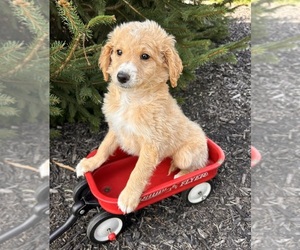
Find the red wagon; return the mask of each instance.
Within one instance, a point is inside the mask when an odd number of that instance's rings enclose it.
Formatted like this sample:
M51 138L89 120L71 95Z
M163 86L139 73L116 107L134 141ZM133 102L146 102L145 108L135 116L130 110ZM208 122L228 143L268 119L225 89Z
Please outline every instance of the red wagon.
M89 172L84 175L86 179L79 183L75 188L73 197L75 202L71 210L72 213L67 222L50 235L50 242L56 239L69 228L70 228L79 217L84 215L93 208L97 208L102 207L105 211L94 216L89 223L87 229L87 235L93 243L102 243L110 240L114 240L116 237L125 227L127 218L118 207L117 203L119 195L125 186L134 167L139 157L129 155L119 149L101 166L93 172ZM195 204L204 201L209 195L211 191L211 185L208 181L215 177L219 168L223 162L225 158L223 151L218 145L208 138L209 160L205 167L175 179L174 175L178 172L174 172L168 175L171 159L167 158L158 165L149 183L141 197L141 201L136 210L140 209L177 193L181 193L183 199L190 203ZM96 149L87 156L91 157L96 153Z
M180 177L181 178L174 179L174 175L178 172L174 172L168 175L171 161L170 157L162 161L157 167L148 185L141 198L141 201L136 210L137 210L170 196L178 193L195 186L200 183L206 182L214 177L217 173L217 168L224 162L224 154L220 147L212 141L208 139L209 156L209 160L206 167ZM97 199L102 208L108 212L115 214L123 214L117 204L118 196L124 188L135 165L139 157L129 155L119 149L106 163L95 171L86 173L85 176L92 193ZM188 200L192 203L197 203L203 200L210 192L210 188L207 183L206 185L199 185L197 193L199 197L196 197L195 194L191 193ZM92 157L96 152L95 151L88 155L88 157Z
M99 243L112 239L122 230L124 225L122 212L118 207L117 203L119 195L125 186L134 167L139 157L129 155L119 149L105 164L93 172L86 173L85 177L92 193L99 203L102 208L107 212L99 215L91 221L88 227L88 236L91 241ZM175 194L182 192L182 196L187 202L195 204L201 202L207 198L211 191L211 185L208 181L216 176L218 167L222 164L225 158L222 149L211 140L207 140L209 151L209 160L206 167L200 169L175 179L174 178L175 172L168 175L171 159L167 158L158 165L146 189L141 197L140 203L136 210L140 209ZM91 157L96 153L95 151L87 156Z
M259 151L253 146L251 146L251 167L253 167L257 165L261 160L262 157Z

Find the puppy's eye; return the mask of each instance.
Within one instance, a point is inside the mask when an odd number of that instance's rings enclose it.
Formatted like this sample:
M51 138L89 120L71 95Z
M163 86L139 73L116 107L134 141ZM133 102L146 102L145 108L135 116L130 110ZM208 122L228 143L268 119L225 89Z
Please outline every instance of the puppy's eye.
M118 50L116 51L117 55L121 56L122 54L122 50Z
M151 57L147 54L143 54L139 57L143 60L147 60Z

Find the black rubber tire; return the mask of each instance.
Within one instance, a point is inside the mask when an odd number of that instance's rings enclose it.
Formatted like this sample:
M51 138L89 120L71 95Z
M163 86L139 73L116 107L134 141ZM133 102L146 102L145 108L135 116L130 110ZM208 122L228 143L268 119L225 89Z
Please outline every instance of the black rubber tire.
M41 201L49 200L49 183L48 181L43 183L36 189L35 196L35 198L38 203L43 202Z
M189 189L182 192L181 195L182 199L188 203L188 204L192 204L192 205L201 203L202 202L208 198L211 193L212 189L212 186L210 182L203 182Z
M83 197L89 193L90 193L90 190L87 182L84 178L84 180L82 180L77 184L73 190L73 196L74 202L80 201L82 198Z
M104 213L98 214L92 218L88 225L87 230L87 235L91 242L97 244L101 244L109 241L108 236L111 233L115 233L116 237L118 235L124 230L125 226L125 216L123 215L117 215L111 214L107 212L102 212Z

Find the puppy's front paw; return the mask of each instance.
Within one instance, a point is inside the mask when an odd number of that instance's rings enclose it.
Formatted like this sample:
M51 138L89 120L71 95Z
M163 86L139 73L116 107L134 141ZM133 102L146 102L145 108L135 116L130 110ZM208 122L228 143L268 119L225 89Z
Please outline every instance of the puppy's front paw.
M137 207L139 204L140 200L140 196L135 194L136 193L131 193L124 189L119 196L118 201L118 206L123 213L126 214L133 212Z
M76 173L77 177L79 177L84 175L84 173L95 170L98 166L94 159L92 158L84 158L77 164L76 169Z
M77 165L76 168L76 172L77 178L84 175L84 171L82 166L81 163L82 159Z

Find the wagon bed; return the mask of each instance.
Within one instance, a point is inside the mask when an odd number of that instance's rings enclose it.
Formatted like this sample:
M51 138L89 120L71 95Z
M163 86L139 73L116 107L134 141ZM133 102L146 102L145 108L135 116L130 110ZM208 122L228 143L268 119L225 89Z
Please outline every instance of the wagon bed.
M168 174L171 162L171 158L167 158L160 163L156 168L149 183L141 197L141 201L136 210L140 209L148 205L156 202L206 181L212 179L217 174L217 170L221 165L225 158L223 151L218 145L211 140L207 139L209 154L209 159L207 164L205 167L175 179L174 176L178 171ZM129 155L119 149L108 160L108 161L99 168L93 172L87 172L85 176L91 191L103 209L114 214L121 214L123 213L118 207L117 203L119 195L124 188L135 165L139 157ZM96 150L87 155L87 157L91 157L96 154Z

